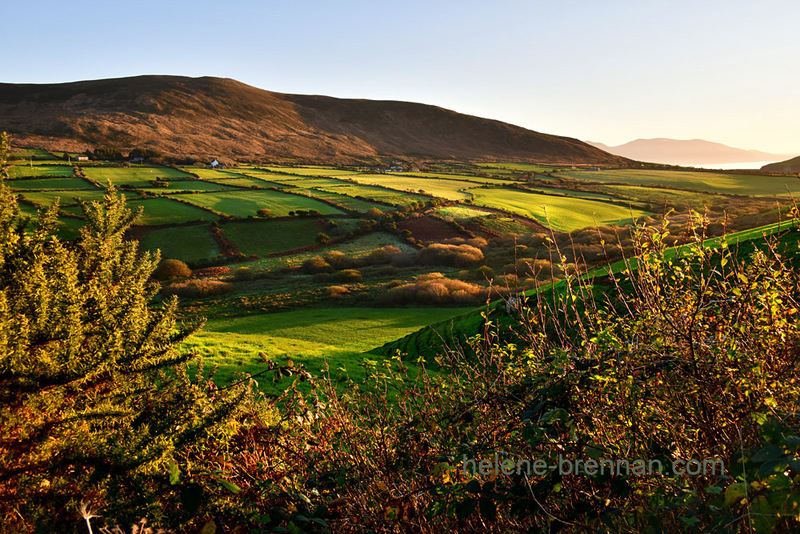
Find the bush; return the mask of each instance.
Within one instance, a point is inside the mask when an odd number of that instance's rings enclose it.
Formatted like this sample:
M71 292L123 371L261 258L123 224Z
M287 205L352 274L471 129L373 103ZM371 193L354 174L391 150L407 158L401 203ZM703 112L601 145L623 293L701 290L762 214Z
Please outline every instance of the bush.
M257 211L257 215L262 218L270 218L274 215L273 214L272 210L266 208L262 208Z
M495 274L493 269L489 266L483 265L476 269L475 278L479 280L489 280L493 279Z
M322 232L318 233L315 239L317 243L319 243L323 245L329 243L330 241L330 236Z
M184 298L190 299L224 295L232 292L236 289L233 284L216 280L204 279L200 280L190 280L172 283L162 288L162 294L168 296L175 295Z
M327 292L328 296L333 297L341 297L350 293L350 290L346 287L336 285L338 286L331 286L327 288Z
M153 277L159 280L167 280L183 278L187 278L192 276L192 270L182 261L174 259L166 259L161 262L159 266L153 273Z
M436 243L428 246L419 251L417 259L420 264L427 265L467 266L484 260L484 256L481 250L468 244L454 245Z
M381 248L376 249L369 253L365 259L365 262L370 265L385 264L391 263L393 256L402 252L400 249L390 245L388 245Z
M330 278L332 281L344 283L357 283L362 281L363 279L361 272L355 269L343 269L345 270L337 271L330 275Z
M301 268L303 272L308 274L325 273L329 273L334 270L331 265L320 256L316 256L307 260L303 263Z
M236 281L250 281L256 278L256 274L252 269L248 267L238 267L234 272L232 278Z

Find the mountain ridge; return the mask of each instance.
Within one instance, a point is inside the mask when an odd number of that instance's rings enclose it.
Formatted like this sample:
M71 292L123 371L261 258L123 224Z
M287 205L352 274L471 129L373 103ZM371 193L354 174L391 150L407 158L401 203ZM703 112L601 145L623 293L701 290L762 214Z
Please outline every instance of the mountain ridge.
M792 156L787 154L777 154L754 150L745 150L714 142L699 139L683 140L664 138L654 138L650 139L637 139L621 145L611 146L596 142L587 142L591 145L613 154L640 161L678 165L693 165L735 163L747 163L763 161L778 161Z
M466 115L432 105L405 102L337 98L320 95L293 95L262 90L228 78L164 76L138 76L134 77L49 84L0 84L0 130L7 130L18 145L37 146L52 150L81 151L101 145L111 145L124 150L152 147L168 155L238 159L284 159L323 163L361 161L387 156L394 157L451 158L480 161L499 160L544 163L627 165L632 162L602 151L576 139L540 133L495 120Z

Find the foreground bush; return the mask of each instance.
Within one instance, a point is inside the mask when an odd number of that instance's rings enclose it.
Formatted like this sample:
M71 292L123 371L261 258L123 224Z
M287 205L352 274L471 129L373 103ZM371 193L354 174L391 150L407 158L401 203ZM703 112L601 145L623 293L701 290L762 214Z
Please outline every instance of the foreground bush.
M636 228L633 237L639 256L624 274L605 280L582 280L570 274L554 290L535 294L510 329L500 329L490 314L482 334L442 352L434 363L438 372L413 374L400 356L383 363L366 360L366 378L341 389L336 380L318 382L310 395L295 393L286 398L285 424L251 429L241 443L265 462L257 472L267 479L272 498L259 490L263 483L251 483L254 468L235 460L245 497L272 511L258 521L267 528L293 528L311 521L340 532L524 532L792 532L800 529L800 370L800 277L772 242L753 252L705 248L701 231L679 257L665 259L662 228ZM437 295L453 283L433 274L416 281ZM592 461L627 460L635 469L600 472ZM636 460L662 464L663 470L651 475L636 472ZM690 462L713 461L711 472L685 473ZM529 471L534 460L544 461L545 470Z
M177 322L175 300L150 308L159 285L148 281L158 262L158 256L139 255L136 242L125 242L123 235L137 215L125 209L125 200L111 189L102 201L82 205L87 222L76 245L67 245L55 238L57 204L46 211L34 225L25 229L14 197L0 184L0 422L0 532L86 532L86 525L79 522L78 508L102 509L102 516L129 524L144 516L166 527L185 528L212 511L209 504L220 486L208 473L210 465L195 453L214 444L217 439L237 429L233 416L239 403L231 388L211 398L207 393L211 383L204 379L190 380L185 365L190 355L180 355L172 348L200 327ZM194 477L186 477L185 465L195 464Z

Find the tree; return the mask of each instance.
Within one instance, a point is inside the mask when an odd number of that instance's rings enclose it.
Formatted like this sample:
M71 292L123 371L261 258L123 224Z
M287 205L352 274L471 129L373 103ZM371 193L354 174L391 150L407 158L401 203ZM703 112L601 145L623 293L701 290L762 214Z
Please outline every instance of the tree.
M322 232L321 232L317 234L316 239L318 243L323 245L328 243L330 241L330 237L326 234Z
M81 204L87 221L76 244L62 242L54 236L58 203L41 212L33 226L22 220L15 197L0 183L0 510L6 511L0 531L63 531L72 523L79 501L91 502L107 518L141 518L166 521L165 510L194 510L169 483L179 483L181 462L187 461L188 447L203 441L222 422L230 422L239 397L218 391L213 401L207 393L210 383L190 380L185 364L191 356L178 354L174 347L201 326L178 323L174 298L156 309L150 306L159 286L148 281L158 262L158 254L139 253L136 242L123 241L123 234L138 215L125 208L125 199L111 188L103 201ZM179 524L181 517L168 518Z

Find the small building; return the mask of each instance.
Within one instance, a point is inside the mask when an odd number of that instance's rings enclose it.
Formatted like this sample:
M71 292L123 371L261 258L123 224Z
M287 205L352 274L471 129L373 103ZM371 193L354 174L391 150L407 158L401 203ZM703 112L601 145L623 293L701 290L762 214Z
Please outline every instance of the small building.
M78 155L76 159L78 161L88 161L89 159L89 157L85 155Z

